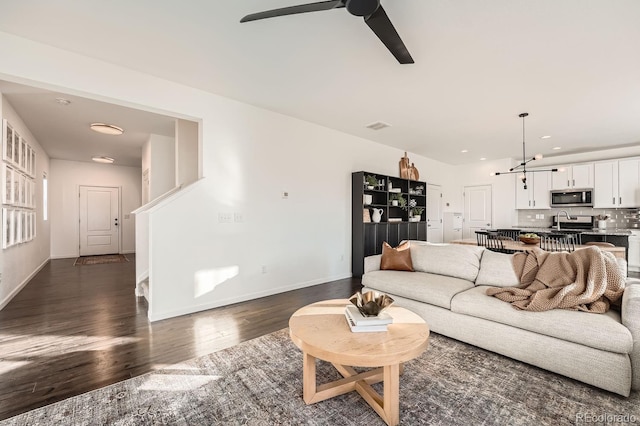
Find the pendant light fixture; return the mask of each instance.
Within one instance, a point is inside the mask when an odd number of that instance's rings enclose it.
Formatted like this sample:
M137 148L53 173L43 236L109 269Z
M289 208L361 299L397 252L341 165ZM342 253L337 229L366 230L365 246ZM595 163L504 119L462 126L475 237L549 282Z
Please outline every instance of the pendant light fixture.
M524 186L524 189L527 189L527 173L540 172L556 172L559 170L556 168L547 169L527 170L526 165L530 162L535 160L539 160L543 158L542 154L537 154L533 157L527 160L526 157L525 132L525 119L529 114L525 112L518 115L522 120L523 132L522 151L523 155L523 159L521 163L513 167L507 172L499 172L491 173L492 176L495 176L505 174L513 174L517 173L520 174L519 178L522 182Z

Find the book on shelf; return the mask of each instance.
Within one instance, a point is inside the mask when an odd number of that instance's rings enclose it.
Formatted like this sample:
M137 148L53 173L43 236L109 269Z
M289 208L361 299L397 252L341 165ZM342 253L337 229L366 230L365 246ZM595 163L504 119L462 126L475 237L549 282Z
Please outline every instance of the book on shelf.
M345 316L352 332L372 332L387 331L387 325L392 323L393 321L392 317L385 312L380 313L378 316L372 317L367 317L361 314L357 307L348 304L345 309Z

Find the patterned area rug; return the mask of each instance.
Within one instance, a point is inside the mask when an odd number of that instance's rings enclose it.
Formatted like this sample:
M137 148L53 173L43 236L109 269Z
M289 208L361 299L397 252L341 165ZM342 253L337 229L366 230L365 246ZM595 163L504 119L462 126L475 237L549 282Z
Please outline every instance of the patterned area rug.
M120 263L129 262L128 258L124 255L120 254L113 254L111 255L85 256L78 257L74 263L74 266L81 265L92 265L101 264Z
M6 420L3 424L14 425L256 425L385 425L375 412L354 392L308 406L302 400L302 359L300 351L292 344L285 329L241 344L237 346L56 403ZM630 398L625 398L432 333L429 348L421 357L406 364L400 383L400 423L406 425L536 425L620 424L640 422L640 392L633 392ZM319 380L327 381L339 378L332 366L321 361L317 371Z

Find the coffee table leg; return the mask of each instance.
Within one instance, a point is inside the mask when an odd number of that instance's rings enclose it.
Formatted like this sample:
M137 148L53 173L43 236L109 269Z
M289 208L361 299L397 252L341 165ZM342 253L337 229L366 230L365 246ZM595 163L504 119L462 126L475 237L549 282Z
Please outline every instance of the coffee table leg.
M305 352L303 355L303 398L306 404L310 404L316 393L316 358L312 356Z
M393 365L384 366L383 376L384 375L383 407L385 415L384 419L389 426L394 426L399 424L399 379L400 367L397 363Z

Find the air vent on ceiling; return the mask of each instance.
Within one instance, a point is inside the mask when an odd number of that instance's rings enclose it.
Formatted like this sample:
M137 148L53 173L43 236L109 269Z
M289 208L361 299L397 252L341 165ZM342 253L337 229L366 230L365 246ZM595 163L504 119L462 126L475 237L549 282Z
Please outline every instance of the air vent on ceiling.
M373 130L380 130L387 127L390 127L391 125L387 123L379 121L368 124L366 127Z

